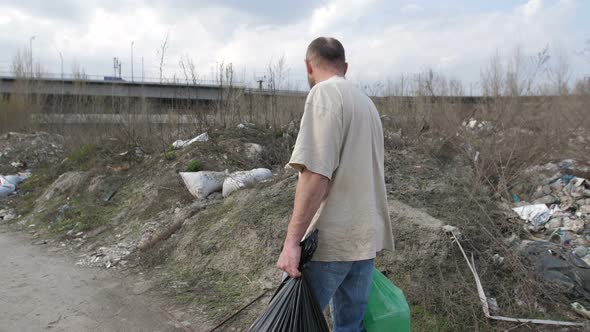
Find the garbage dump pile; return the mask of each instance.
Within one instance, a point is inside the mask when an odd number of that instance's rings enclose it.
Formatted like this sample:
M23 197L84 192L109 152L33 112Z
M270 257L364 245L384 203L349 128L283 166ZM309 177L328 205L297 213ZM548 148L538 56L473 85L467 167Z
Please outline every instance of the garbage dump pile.
M207 171L193 172L181 172L180 175L190 193L197 199L205 199L210 195L217 192L222 192L222 197L224 198L241 189L251 187L258 183L271 179L273 175L271 170L262 168L246 171L240 171L232 173Z
M4 176L0 175L0 198L6 197L16 193L17 186L26 180L32 174L29 172L21 172L14 175L10 175Z
M271 170L263 168L259 168L246 171L239 171L231 173L227 172L206 171L192 172L183 172L179 173L189 192L197 199L205 199L212 194L221 193L223 198L227 197L238 190L251 187L258 183L271 179L273 175ZM175 149L183 148L197 142L209 142L209 136L207 131L190 140L177 140L172 144ZM262 152L262 146L254 143L245 143L247 157L252 159ZM246 127L242 124L242 129Z
M31 176L32 170L43 164L60 162L63 154L63 137L42 132L33 134L24 134L11 132L0 136L0 198L7 197L16 193L19 185Z
M590 182L587 178L590 174L590 162L580 162L573 160L565 160L557 164L551 163L546 165L533 167L528 170L529 174L539 179L539 184L529 198L530 202L524 201L519 194L513 194L512 199L514 205L512 209L520 219L526 222L525 227L537 241L528 242L521 253L530 259L531 265L540 277L546 281L562 286L568 295L590 302Z
M0 174L13 174L26 169L34 169L44 164L57 164L63 159L64 151L64 138L58 135L41 132L31 134L27 134L11 132L0 136Z

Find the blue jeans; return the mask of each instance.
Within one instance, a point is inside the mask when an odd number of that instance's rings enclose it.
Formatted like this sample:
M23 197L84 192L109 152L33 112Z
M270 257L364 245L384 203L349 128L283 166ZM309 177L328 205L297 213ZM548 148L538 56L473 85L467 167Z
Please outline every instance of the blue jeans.
M363 324L363 318L367 307L368 299L372 283L372 275L374 267L374 259L350 262L309 262L304 271L314 294L322 309L323 310L329 302L333 323L334 321L334 332L360 332L365 331Z

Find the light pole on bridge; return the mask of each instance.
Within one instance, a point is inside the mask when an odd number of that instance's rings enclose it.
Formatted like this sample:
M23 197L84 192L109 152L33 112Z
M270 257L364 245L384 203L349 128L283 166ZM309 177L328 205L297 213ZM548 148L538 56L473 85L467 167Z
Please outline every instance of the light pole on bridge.
M33 61L33 41L36 37L36 35L34 35L30 37L30 60L30 74L32 78L33 76L33 72L34 68Z
M132 82L134 82L134 78L133 63L133 51L134 41L132 41L131 44L131 74Z

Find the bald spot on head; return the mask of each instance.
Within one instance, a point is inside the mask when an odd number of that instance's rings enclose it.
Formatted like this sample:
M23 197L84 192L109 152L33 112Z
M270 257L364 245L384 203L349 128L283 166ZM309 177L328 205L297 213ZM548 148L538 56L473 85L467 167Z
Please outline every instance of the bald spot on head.
M314 65L323 67L328 66L338 70L343 70L346 65L346 60L344 47L337 39L329 37L319 37L311 42L307 50L306 56L307 60L311 61Z

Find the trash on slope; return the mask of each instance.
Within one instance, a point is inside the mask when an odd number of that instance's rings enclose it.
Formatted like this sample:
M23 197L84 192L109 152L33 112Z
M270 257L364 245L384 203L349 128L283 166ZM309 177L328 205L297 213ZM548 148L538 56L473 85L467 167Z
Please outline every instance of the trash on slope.
M255 143L245 143L246 153L247 157L251 159L255 158L259 156L263 149L264 148L260 145Z
M224 181L228 175L224 172L201 171L199 172L183 172L179 173L190 193L195 197L199 199L204 199L212 193L217 192L222 190Z
M228 176L223 183L222 193L224 198L241 189L250 187L258 183L272 178L272 172L268 169L263 168L260 168L249 171L241 171L233 173Z
M549 221L555 210L550 209L544 204L535 204L533 205L529 205L513 208L513 210L518 214L521 219L529 221L537 230L541 226L543 226Z
M485 292L478 273L476 269L475 260L472 253L470 261L460 241L453 233L443 229L448 234L452 237L454 243L456 243L462 253L465 260L474 277L478 294L484 315L487 319L524 324L528 323L542 325L565 326L584 326L583 323L565 321L547 320L536 319L516 318L494 315L492 313L494 308L491 308L489 301Z
M209 136L207 132L205 132L194 138L189 140L178 140L172 143L173 148L183 148L188 146L196 142L205 142L209 141Z
M17 175L0 176L0 197L6 197L12 194L16 191L18 185L30 177L31 173L29 172L24 172Z
M526 193L518 192L512 194L524 198L531 198L533 205L523 200L513 202L515 206L513 210L523 220L528 221L527 229L535 233L546 234L545 239L573 249L581 246L586 247L590 246L590 234L585 230L590 224L590 181L579 175L590 174L590 163L584 163L573 160L565 160L557 164L550 163L545 165L530 167L527 172L537 178L540 183L530 197Z

